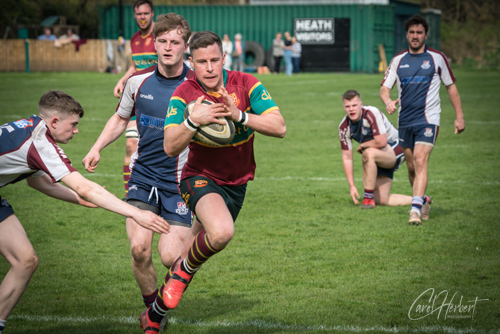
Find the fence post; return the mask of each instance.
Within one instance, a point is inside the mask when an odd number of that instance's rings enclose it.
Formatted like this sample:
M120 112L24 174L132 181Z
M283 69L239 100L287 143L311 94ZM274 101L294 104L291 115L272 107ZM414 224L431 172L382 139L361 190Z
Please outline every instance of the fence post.
M30 73L30 67L29 50L29 40L27 39L25 39L25 49L26 67L26 73Z

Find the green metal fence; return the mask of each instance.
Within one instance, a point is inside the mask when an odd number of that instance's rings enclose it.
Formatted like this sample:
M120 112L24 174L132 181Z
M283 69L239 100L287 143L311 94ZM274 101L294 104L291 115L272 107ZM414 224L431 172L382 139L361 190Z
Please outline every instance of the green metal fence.
M178 13L187 19L193 31L208 30L213 31L221 36L226 33L232 38L237 33L241 33L245 40L257 41L268 51L276 32L289 31L293 33L293 18L350 18L350 70L354 71L374 73L378 71L380 59L378 45L382 44L389 59L398 50L394 50L394 19L395 5L293 5L289 6L259 5L250 6L226 5L217 5L189 6L158 6L154 8L155 16L171 12ZM107 8L102 8L100 12L101 19L100 38L113 39L118 38L119 6L112 6ZM123 6L123 36L129 40L137 28L133 16L133 9L131 5Z

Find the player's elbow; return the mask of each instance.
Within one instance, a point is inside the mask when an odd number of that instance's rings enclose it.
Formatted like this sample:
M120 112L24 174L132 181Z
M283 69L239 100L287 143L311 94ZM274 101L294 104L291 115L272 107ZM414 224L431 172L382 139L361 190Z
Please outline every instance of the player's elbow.
M279 138L284 138L286 134L286 125L283 123L276 129L275 136Z
M95 194L97 190L90 181L85 179L85 181L83 182L78 183L73 189L81 198L89 202L90 202L94 203L92 199Z
M169 157L173 157L177 156L180 152L177 152L177 151L173 145L169 144L165 141L164 144L164 151L167 155Z

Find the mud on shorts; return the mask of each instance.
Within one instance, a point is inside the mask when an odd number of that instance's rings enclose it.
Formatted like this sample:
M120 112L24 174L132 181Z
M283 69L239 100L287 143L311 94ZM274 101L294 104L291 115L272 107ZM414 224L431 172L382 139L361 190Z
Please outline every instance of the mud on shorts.
M177 192L161 189L137 182L129 182L129 190L127 196L124 200L129 204L143 210L147 210L159 215L167 221L171 225L183 226L190 228L192 224L193 218L192 212L189 209L184 202L180 194Z
M11 215L14 214L14 211L12 207L8 202L6 199L2 199L1 195L0 197L0 223Z
M246 192L247 184L239 186L221 186L212 180L202 176L194 176L181 180L180 184L181 194L189 208L196 214L195 208L198 201L204 196L210 193L217 193L223 198L226 205L231 214L234 223L243 205Z

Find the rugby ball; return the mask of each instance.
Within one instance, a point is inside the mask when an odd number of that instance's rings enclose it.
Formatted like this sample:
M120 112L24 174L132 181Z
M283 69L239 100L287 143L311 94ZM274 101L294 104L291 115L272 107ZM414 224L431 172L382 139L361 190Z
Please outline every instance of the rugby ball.
M233 139L235 135L235 126L233 122L230 118L226 117L218 117L226 123L224 124L212 123L205 125L200 125L194 136L198 140L207 145L217 147L226 145L230 143ZM192 111L194 107L196 101L192 101L186 105L184 112L184 119L188 118ZM211 104L215 104L211 101L207 100L202 100L202 104L210 105Z

